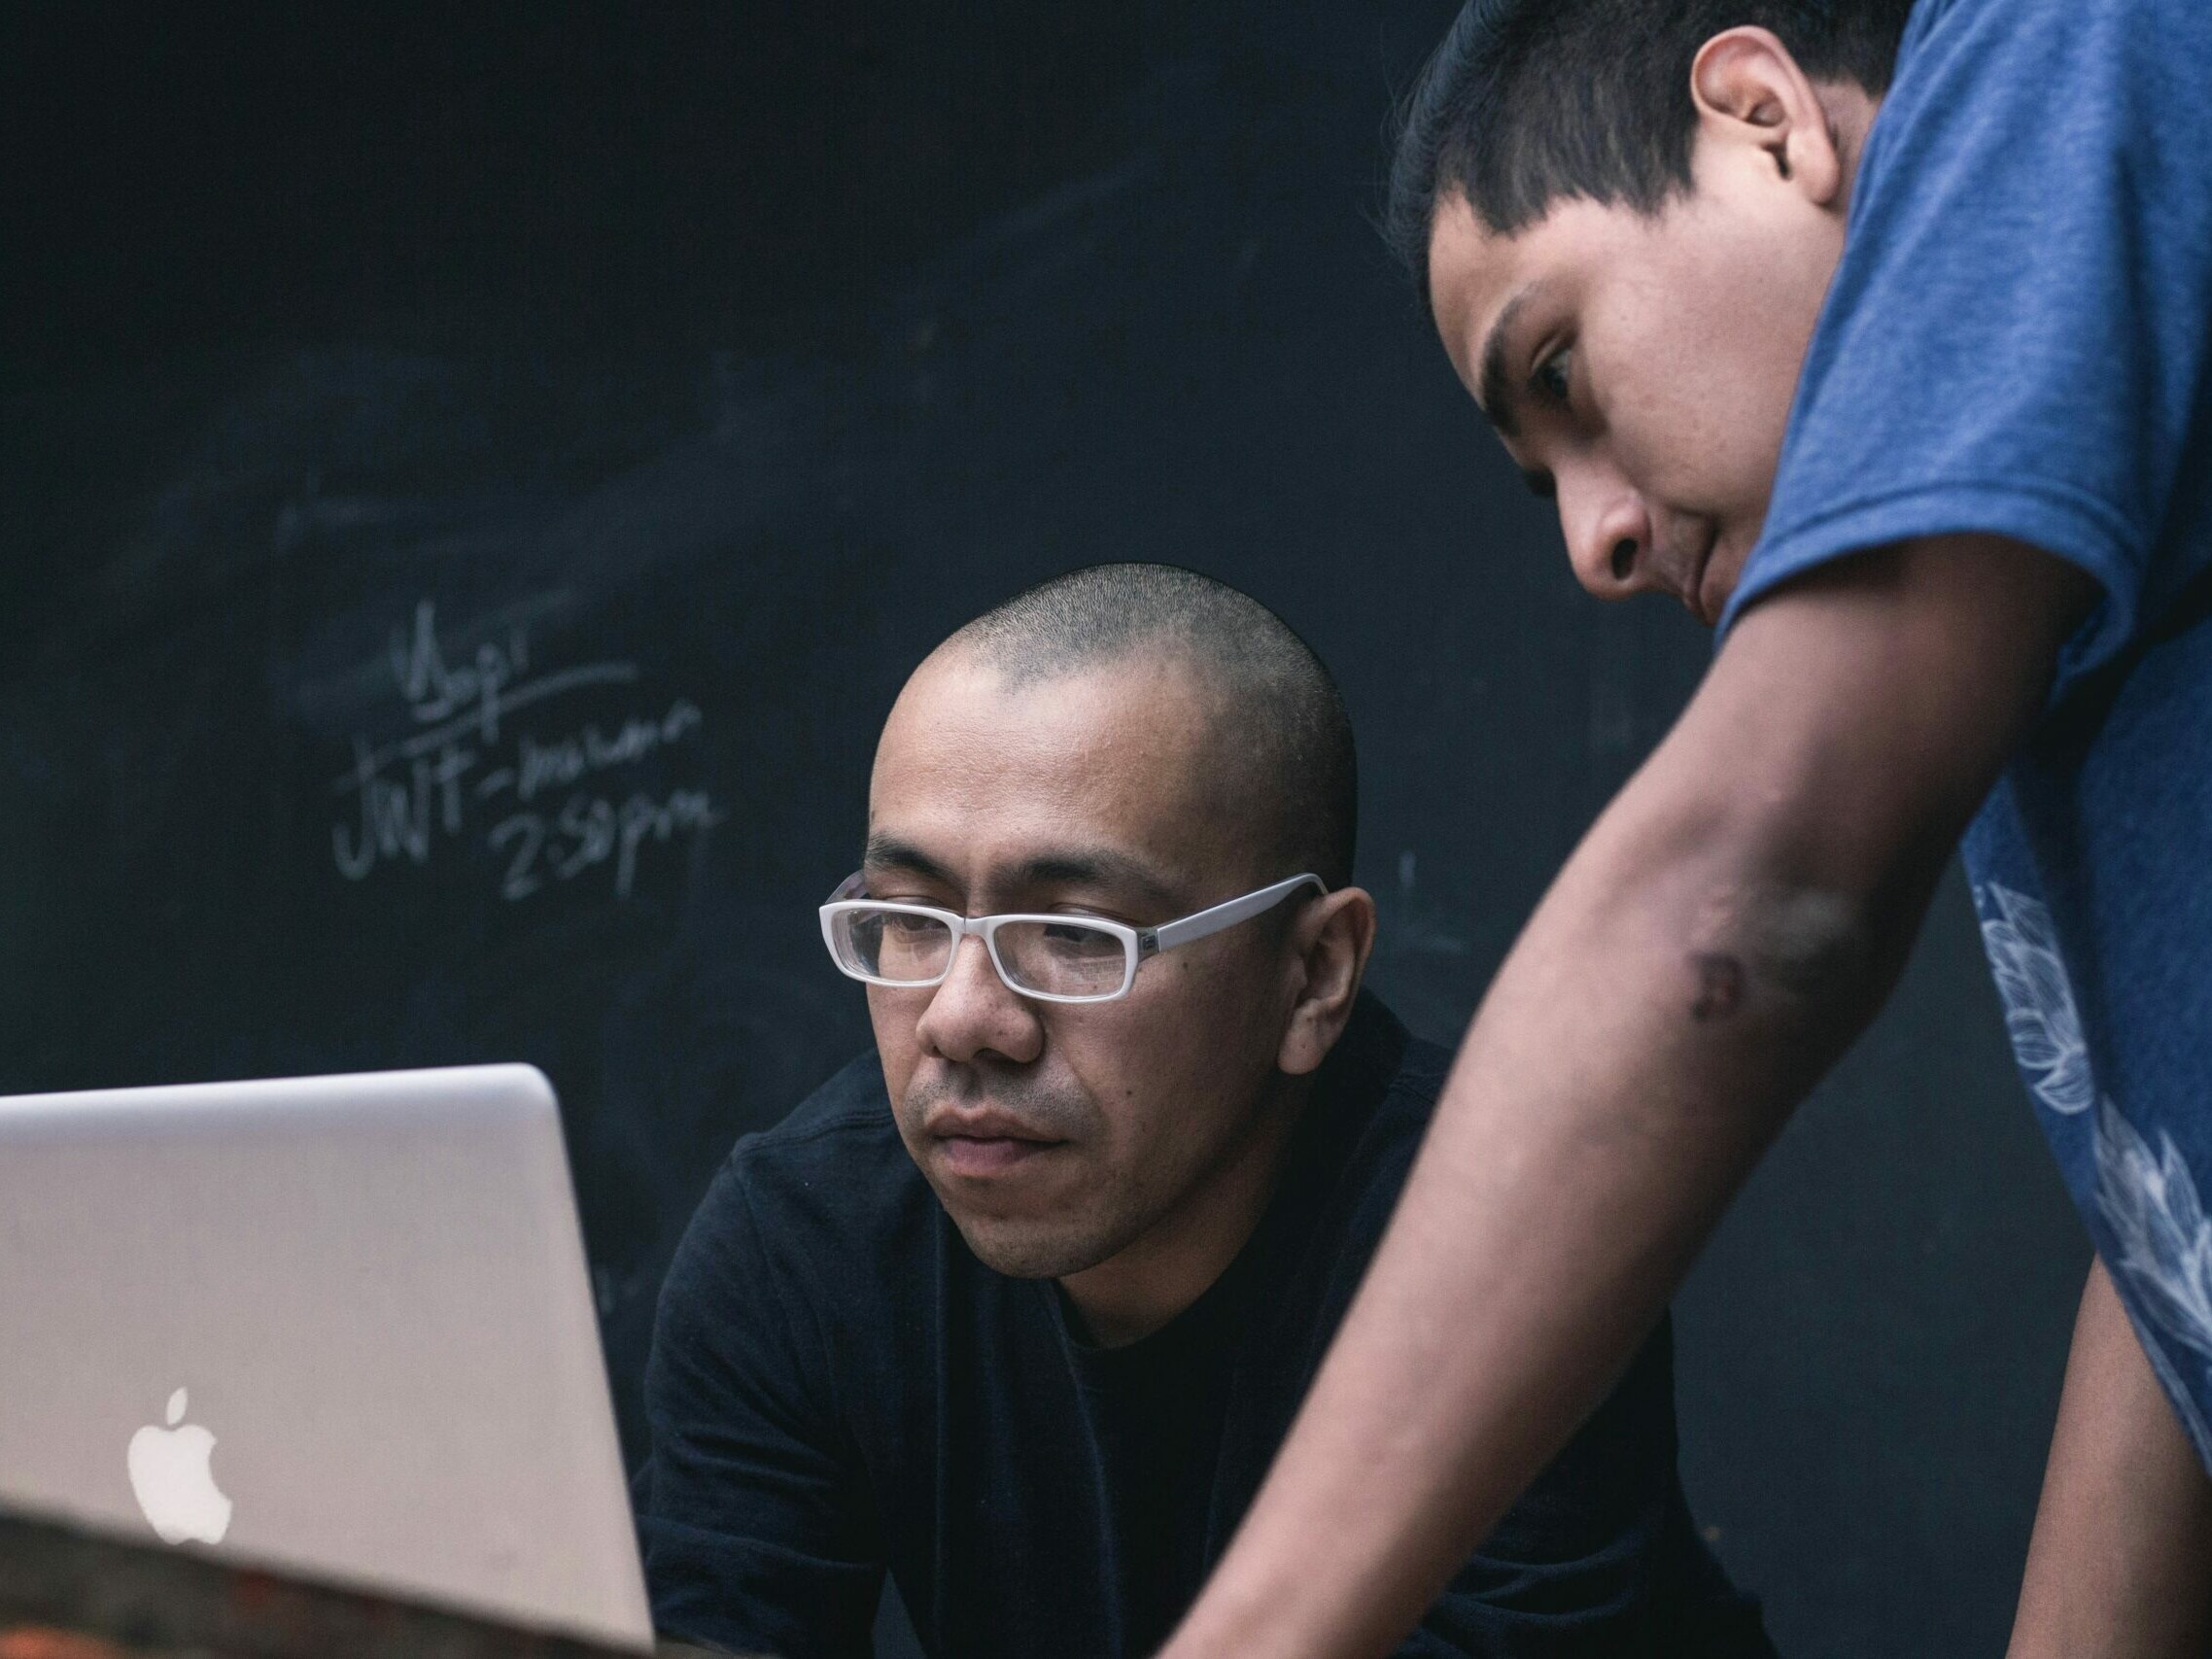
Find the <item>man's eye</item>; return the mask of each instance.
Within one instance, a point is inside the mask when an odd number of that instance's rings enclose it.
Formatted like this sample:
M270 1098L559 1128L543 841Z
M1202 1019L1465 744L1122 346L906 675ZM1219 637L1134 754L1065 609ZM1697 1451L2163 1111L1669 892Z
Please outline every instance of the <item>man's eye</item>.
M1120 956L1123 949L1119 938L1098 928L1075 923L1049 924L1040 929L1041 941L1047 950L1059 959L1074 961L1091 961Z
M1537 365L1531 377L1532 386L1563 407L1570 402L1573 360L1573 347L1563 347L1552 353Z

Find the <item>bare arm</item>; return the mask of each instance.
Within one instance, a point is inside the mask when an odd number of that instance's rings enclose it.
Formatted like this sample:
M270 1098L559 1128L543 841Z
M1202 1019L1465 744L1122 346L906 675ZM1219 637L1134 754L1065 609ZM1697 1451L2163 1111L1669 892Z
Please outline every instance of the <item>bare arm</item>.
M1904 960L1944 860L2043 696L2056 650L2089 597L2087 580L2050 558L1987 537L1955 537L1853 559L1775 594L1745 617L1676 729L1590 832L1516 944L1469 1031L1390 1230L1271 1475L1222 1566L1162 1659L1349 1659L1385 1652L1596 1401L1663 1306L1714 1221L1796 1102L1875 1012Z
M2009 1659L2191 1659L2212 1648L2212 1486L2138 1342L2102 1264L2091 1268L2080 1310Z

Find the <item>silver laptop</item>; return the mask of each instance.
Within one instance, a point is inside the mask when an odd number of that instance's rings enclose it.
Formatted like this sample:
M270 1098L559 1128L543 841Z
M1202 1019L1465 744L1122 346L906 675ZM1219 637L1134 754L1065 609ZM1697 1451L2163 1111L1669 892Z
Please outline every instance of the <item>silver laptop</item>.
M650 1623L555 1099L543 1075L524 1065L0 1098L0 1503L633 1647L650 1645Z

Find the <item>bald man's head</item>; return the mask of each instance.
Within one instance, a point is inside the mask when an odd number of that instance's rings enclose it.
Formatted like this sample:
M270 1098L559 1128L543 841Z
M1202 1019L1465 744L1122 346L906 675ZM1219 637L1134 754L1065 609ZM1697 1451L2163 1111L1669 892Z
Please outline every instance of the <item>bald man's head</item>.
M977 1257L1004 1274L1057 1277L1084 1317L1123 1341L1156 1327L1198 1294L1256 1221L1299 1099L1350 1017L1375 930L1372 897L1351 883L1355 757L1340 699L1314 655L1264 606L1219 583L1168 566L1120 565L1080 570L1022 594L959 631L910 677L885 722L871 774L867 840L852 892L928 932L949 916L1033 927L1052 950L1123 929L1123 943L1311 872L1331 889L1297 883L1241 921L1123 959L1127 974L1115 997L1072 1005L1032 993L981 940L954 937L934 982L871 980L867 996L885 1082L904 1142Z
M1225 795L1238 802L1257 849L1281 875L1311 870L1334 888L1351 882L1357 821L1357 765L1352 732L1339 691L1314 652L1268 607L1235 588L1185 569L1158 564L1125 563L1081 569L1026 590L964 626L937 653L970 657L997 671L1010 690L1061 676L1154 661L1185 672L1205 696Z

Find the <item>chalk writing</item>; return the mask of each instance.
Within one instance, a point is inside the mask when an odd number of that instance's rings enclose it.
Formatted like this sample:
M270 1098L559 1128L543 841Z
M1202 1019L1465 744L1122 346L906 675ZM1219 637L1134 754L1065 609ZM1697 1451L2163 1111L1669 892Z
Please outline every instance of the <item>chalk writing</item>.
M355 734L352 766L331 782L333 795L354 797L351 812L330 829L334 863L345 880L361 882L388 864L430 868L443 848L478 841L479 816L504 812L481 833L480 845L500 869L498 892L510 903L605 866L617 899L632 897L644 849L709 830L723 817L704 789L623 790L612 776L688 743L706 723L702 708L685 698L567 727L526 729L514 718L525 709L590 687L636 686L641 677L636 664L612 659L534 674L529 634L520 628L458 653L441 643L434 602L426 599L392 636L389 657L394 687L415 731L381 743Z
M501 820L489 833L489 846L508 856L501 891L509 900L519 900L537 890L548 878L565 882L596 865L613 860L615 895L627 899L634 885L639 853L646 839L666 843L679 831L708 828L722 820L703 792L678 789L662 799L634 793L617 809L608 798L572 795L552 814L524 811Z
M476 761L475 751L451 744L444 745L435 761L417 757L401 777L386 777L379 754L356 736L357 764L346 783L360 795L360 823L350 839L345 824L332 826L333 849L339 871L353 881L365 879L381 861L404 855L419 866L428 862L432 853L433 827L448 837L461 835L465 827L465 812L458 784Z
M610 737L595 722L563 737L544 742L525 732L518 739L515 764L488 771L475 783L479 799L511 790L518 801L527 802L546 788L572 784L587 774L636 763L663 747L676 743L704 721L703 712L688 700L677 700L659 719L626 718Z
M479 645L474 659L458 670L448 669L436 637L434 601L424 600L417 605L412 631L395 631L391 663L402 696L419 723L439 721L472 704L479 706L486 728L485 742L497 741L498 697L501 688L529 667L527 633L513 630L503 644L488 641Z

